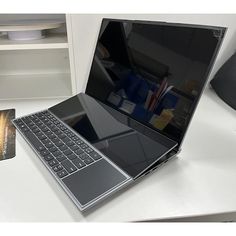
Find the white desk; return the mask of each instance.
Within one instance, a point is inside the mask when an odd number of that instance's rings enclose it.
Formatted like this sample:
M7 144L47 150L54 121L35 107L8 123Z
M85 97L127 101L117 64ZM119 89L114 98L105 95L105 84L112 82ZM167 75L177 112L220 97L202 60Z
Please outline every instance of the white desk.
M13 159L0 162L0 221L128 221L160 219L230 212L236 211L236 112L221 101L211 90L207 89L202 98L183 145L180 155L152 174L137 184L118 194L95 209L83 215L77 209L34 153L21 137L17 134L16 151L17 155ZM0 101L0 109L15 107L17 116L26 114L46 108L60 101L55 100L28 101Z

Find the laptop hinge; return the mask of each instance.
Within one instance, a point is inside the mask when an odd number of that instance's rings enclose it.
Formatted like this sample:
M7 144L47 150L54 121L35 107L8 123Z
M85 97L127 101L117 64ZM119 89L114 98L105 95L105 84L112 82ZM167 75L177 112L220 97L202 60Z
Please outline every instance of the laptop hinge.
M145 176L149 174L153 171L155 170L161 165L165 163L171 159L178 154L181 150L179 148L178 150L174 149L172 150L165 155L163 156L151 166L144 172L137 176L135 177L138 178Z

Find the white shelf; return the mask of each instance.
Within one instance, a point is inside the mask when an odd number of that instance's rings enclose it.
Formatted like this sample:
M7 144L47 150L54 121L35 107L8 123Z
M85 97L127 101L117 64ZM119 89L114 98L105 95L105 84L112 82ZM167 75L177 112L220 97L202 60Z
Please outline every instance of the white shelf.
M6 35L0 37L0 50L25 50L44 49L53 49L68 48L68 43L67 38L65 34L50 34L52 35L47 35L45 38L38 40L17 41L9 40Z
M34 75L0 75L0 100L19 99L45 98L53 98L68 97L72 95L72 92L70 78L70 74L64 73L66 74L46 74L38 75L40 74Z

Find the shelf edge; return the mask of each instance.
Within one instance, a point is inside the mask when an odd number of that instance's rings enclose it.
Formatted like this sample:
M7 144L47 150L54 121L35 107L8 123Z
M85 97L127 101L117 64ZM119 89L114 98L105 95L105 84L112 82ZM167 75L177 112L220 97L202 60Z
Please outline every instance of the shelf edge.
M53 43L51 44L24 44L6 45L0 45L0 51L13 50L32 50L49 49L56 49L69 48L68 43Z

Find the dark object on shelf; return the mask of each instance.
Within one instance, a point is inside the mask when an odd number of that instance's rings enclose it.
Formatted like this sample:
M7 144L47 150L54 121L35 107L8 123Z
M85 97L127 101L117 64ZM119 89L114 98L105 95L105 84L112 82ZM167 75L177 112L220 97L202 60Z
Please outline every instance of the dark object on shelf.
M11 109L7 110L4 110L0 111L0 160L8 159L14 157L15 155L15 128L11 122L11 120L15 118L15 109Z
M236 53L228 59L219 70L211 81L210 83L215 91L221 99L234 109L236 110Z

